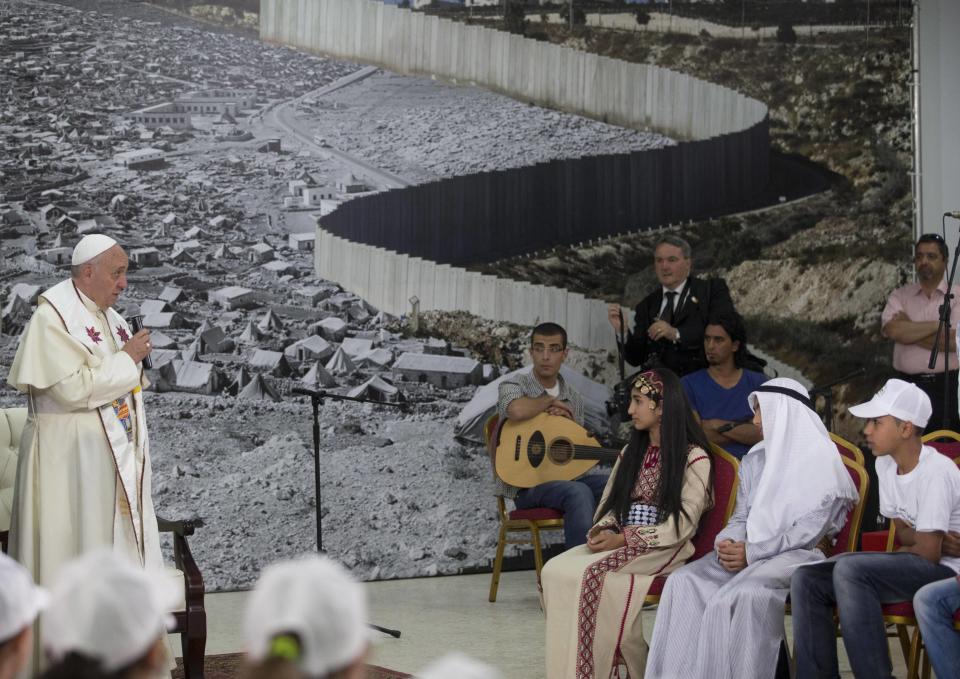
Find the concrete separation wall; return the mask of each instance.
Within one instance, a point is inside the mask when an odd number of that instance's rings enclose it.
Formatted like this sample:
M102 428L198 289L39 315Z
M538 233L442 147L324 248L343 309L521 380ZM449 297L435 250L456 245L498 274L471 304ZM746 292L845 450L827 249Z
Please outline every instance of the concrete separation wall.
M417 296L421 310L467 311L482 317L530 326L539 321L553 321L565 326L571 344L590 349L614 349L614 335L608 323L605 302L562 289L499 278L348 240L318 227L316 246L316 261L319 275L330 280L341 281L351 290L382 310L399 316L410 312L410 297Z
M260 39L382 66L398 73L433 75L451 80L471 82L531 103L585 115L605 122L641 129L652 128L679 140L703 138L745 130L766 118L766 105L728 88L706 82L653 65L626 62L483 27L468 25L368 0L261 0Z
M682 142L654 156L652 152L561 161L575 170L575 174L528 168L516 169L517 181L504 181L477 174L351 200L317 225L316 258L318 275L338 282L387 312L401 314L409 311L408 297L419 296L421 309L464 310L489 318L529 325L540 319L565 324L572 342L584 348L611 348L613 341L603 302L566 291L469 272L453 265L524 251L743 209L765 188L770 170L766 106L735 91L652 65L629 63L478 26L467 25L367 0L261 0L261 39L380 66L400 73L433 75L453 81L473 83L524 101L638 129L654 129ZM570 177L591 175L593 180L586 189ZM664 189L660 192L637 191L644 181ZM544 195L556 197L554 209L544 211ZM543 191L517 191L523 185L541 187ZM538 237L543 233L559 234L550 242Z

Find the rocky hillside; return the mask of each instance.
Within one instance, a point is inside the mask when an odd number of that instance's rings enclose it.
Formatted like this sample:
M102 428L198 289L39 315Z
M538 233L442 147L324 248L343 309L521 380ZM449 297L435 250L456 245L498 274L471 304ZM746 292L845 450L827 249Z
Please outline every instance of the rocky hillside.
M842 376L852 366L867 366L868 376L851 385L851 399L871 390L889 374L890 344L879 335L878 317L887 293L909 276L911 231L910 190L909 33L905 30L820 36L790 44L584 28L568 29L550 26L539 37L613 57L656 64L737 89L769 104L773 144L778 151L808 158L840 176L832 190L791 204L676 229L694 244L697 270L726 277L739 307L749 319L753 343L795 365L817 383ZM485 267L486 271L569 288L627 304L637 303L654 280L649 265L656 234L638 233L577 248L555 248L537 255Z

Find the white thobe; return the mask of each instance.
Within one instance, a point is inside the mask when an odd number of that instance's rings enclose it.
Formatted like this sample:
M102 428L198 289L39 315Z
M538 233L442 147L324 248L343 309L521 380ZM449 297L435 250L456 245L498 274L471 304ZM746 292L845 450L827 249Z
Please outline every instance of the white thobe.
M645 675L646 679L769 679L774 676L781 641L784 637L785 604L793 571L802 564L823 560L826 556L815 546L826 536L834 536L843 528L850 506L850 501L839 498L801 517L785 533L761 542L751 542L747 534L747 521L764 465L764 450L751 451L741 462L736 510L725 527L717 536L715 545L726 540L746 543L747 568L732 574L719 563L715 550L669 575L657 611Z
M68 280L44 292L24 333L8 377L9 384L28 395L28 416L21 440L10 532L10 554L30 571L36 583L51 588L63 563L95 548L109 548L141 567L162 568L157 523L151 497L151 469L141 390L148 384L135 361L120 347L132 333L123 319L110 309L101 311Z

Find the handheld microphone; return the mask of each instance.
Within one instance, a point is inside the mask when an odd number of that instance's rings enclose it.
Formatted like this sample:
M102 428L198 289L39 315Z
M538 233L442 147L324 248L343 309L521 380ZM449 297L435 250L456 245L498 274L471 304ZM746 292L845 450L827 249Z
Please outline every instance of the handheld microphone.
M945 212L943 216L952 218L956 219L960 219L960 211L951 211L949 212Z
M130 318L130 324L131 328L135 334L143 328L142 315L135 315ZM152 369L152 361L148 355L142 359L142 364L145 369Z

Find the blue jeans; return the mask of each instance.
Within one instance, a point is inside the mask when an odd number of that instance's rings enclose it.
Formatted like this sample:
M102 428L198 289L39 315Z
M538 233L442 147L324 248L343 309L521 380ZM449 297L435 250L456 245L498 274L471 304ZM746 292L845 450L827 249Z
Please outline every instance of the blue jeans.
M528 509L543 507L562 511L564 515L564 523L565 545L567 549L586 543L587 534L593 523L593 517L609 475L586 475L574 481L552 481L519 491L515 499L516 509Z
M960 631L954 630L953 614L960 608L960 582L955 576L922 586L913 598L915 612L917 616L926 648L932 665L937 677L953 677L960 667Z
M800 566L794 573L791 582L791 600L798 679L839 678L836 641L833 618L834 606L838 609L842 636L853 673L857 678L887 679L893 676L881 604L912 600L914 593L922 586L951 575L953 570L913 554L901 553L848 553L819 563Z

